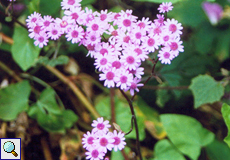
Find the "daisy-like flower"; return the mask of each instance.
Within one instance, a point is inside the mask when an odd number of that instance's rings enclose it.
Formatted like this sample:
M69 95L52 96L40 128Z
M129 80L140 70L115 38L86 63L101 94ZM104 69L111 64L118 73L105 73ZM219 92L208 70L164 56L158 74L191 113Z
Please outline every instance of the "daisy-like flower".
M37 36L36 35L34 44L37 46L38 44L39 48L43 48L43 46L47 45L48 40L48 36L47 35L44 31L42 32Z
M122 64L118 58L116 59L112 62L112 67L115 67L116 69L120 69L122 65Z
M139 92L138 86L139 87L145 86L144 85L140 83L141 84L137 84L142 80L140 78L139 80L136 76L131 83L131 86L126 89L125 91L131 90L130 91L131 96L133 96L135 91L138 92Z
M159 9L158 7L159 13L164 13L169 11L173 9L172 3L170 2L164 2L166 3L162 2L164 3L160 4Z
M99 20L101 19L97 18L94 18L94 19L90 21L90 22L86 24L87 26L87 32L96 32L100 34L101 36L105 31L105 30L109 28L109 26L107 22L103 22Z
M160 46L159 40L159 36L157 35L148 35L150 36L146 36L144 42L143 43L143 47L147 50L145 51L153 52L157 49L158 49L159 44Z
M46 32L54 20L51 16L47 15L48 16L44 16L43 18L39 23L39 24L41 27L41 29L45 30Z
M161 25L160 26L164 24L164 15L158 14L157 15L157 19L154 20L154 22L157 26Z
M60 27L54 23L55 24L51 24L51 26L49 28L47 33L49 38L53 40L56 40L61 36L63 32L62 32Z
M121 56L121 60L120 60L124 65L126 69L133 70L131 69L136 70L137 66L138 68L140 63L141 62L139 58L138 58L136 53L134 52L135 53L128 52Z
M97 143L98 150L100 150L105 153L107 153L107 150L111 151L114 146L113 143L115 140L109 135L111 134L102 134L100 135L99 135L98 139L95 140L96 145Z
M95 44L96 45L100 43L101 41L101 37L99 33L97 32L90 32L86 33L86 35L85 44L89 45L88 44L94 45Z
M72 26L68 32L66 36L67 40L68 41L72 40L71 41L73 44L76 43L80 42L83 38L84 34L84 29L80 26L79 26L75 25L77 26Z
M35 12L29 16L28 17L26 20L27 25L30 29L31 28L37 25L38 23L42 18L40 13Z
M87 7L85 7L85 12L86 16L85 20L85 24L82 25L85 25L95 18L94 14L93 13L92 9L90 9Z
M150 19L147 17L148 18L143 17L141 21L140 19L137 23L137 26L141 28L143 30L148 31L150 28L152 22L148 20Z
M137 26L135 27L133 27L133 28L130 35L131 39L131 41L135 44L139 44L137 45L141 44L141 43L144 39L144 38L146 35L146 31Z
M108 70L103 73L99 74L99 78L100 76L99 80L101 81L105 80L104 85L105 86L109 87L107 88L114 87L115 85L115 80L116 82L118 78L116 74L117 74L117 72L116 68L113 67L112 70Z
M163 28L161 27L164 25L159 25L158 23L158 25L154 23L151 24L151 30L150 28L149 34L158 35L162 33Z
M104 122L103 117L101 117L96 120L98 121L94 120L93 121L93 122L91 126L94 127L92 131L92 133L100 132L107 133L109 129L107 129L111 127L112 126L108 123L110 122L107 120L105 120Z
M54 20L56 24L60 27L63 33L68 33L68 31L72 24L74 24L75 20L68 16L63 16L62 19L58 18L57 18Z
M75 7L76 8L80 6L80 4L81 0L63 0L61 3L62 8L63 10L68 9L72 8L70 7Z
M133 25L136 21L137 17L132 15L126 14L122 14L124 15L120 16L117 24L119 29L121 29L123 31L129 31L131 30Z
M85 153L86 155L86 159L95 160L99 160L103 159L103 158L105 155L105 153L95 148Z
M83 148L87 148L85 149L89 150L93 149L95 145L94 140L96 139L96 135L94 133L90 133L89 130L87 133L83 135L84 137L82 139Z
M37 25L34 25L33 27L29 29L30 34L29 35L30 38L33 38L39 35L41 31L42 31L41 26Z
M83 22L79 20L83 18L86 16L84 11L83 11L81 7L78 7L74 8L76 7L71 7L70 10L65 10L64 13L66 16L69 16L76 22L80 25L84 24L82 23Z
M143 67L139 67L135 70L129 70L129 74L130 73L134 75L138 78L141 79L142 75L144 75L144 68Z
M99 43L95 48L96 51L100 54L104 56L106 54L112 55L114 50L114 48L112 48L112 47L109 43L103 42L101 43Z
M133 75L128 72L129 71L123 71L123 73L122 71L118 77L119 79L116 83L116 87L120 87L123 91L124 90L131 85L131 83L133 80Z
M121 31L122 32L118 32L118 35L116 40L117 44L118 44L124 48L125 48L131 44L131 41L130 32L129 32L125 34L125 33Z
M180 31L184 28L181 26L181 23L178 23L178 21L174 19L166 19L168 20L164 22L164 25L166 26L164 26L168 31L173 32L171 33L177 36L181 35L182 33L182 31Z
M100 55L102 54L97 54L97 56L95 56L95 62L94 64L96 69L98 69L98 70L103 72L104 71L112 67L110 66L112 65L111 62L112 56L108 54Z
M166 45L170 44L175 36L172 35L172 32L169 31L165 29L166 30L162 30L164 31L160 34L159 39L161 44L165 46Z
M95 12L95 15L99 17L101 21L108 22L112 22L113 20L113 16L112 12L109 12L109 14L107 9L103 11L102 9L100 13L99 12Z
M145 48L141 45L137 45L131 44L133 45L129 45L124 51L125 52L131 52L129 51L137 53L137 57L142 61L144 61L148 58L147 54L148 56L149 52L147 52Z
M171 50L173 53L174 57L177 57L179 54L179 52L183 52L184 51L182 43L183 42L179 40L181 39L177 38L169 44L169 46Z
M160 48L162 49L160 50L158 55L156 56L158 56L160 61L161 61L162 64L171 64L171 61L174 57L174 55L171 51L169 47L162 47L164 48Z
M122 150L125 146L126 144L124 134L125 136L125 134L121 132L117 133L116 129L115 131L114 129L113 133L110 133L112 137L114 140L113 144L114 146L114 150L115 152L119 150Z

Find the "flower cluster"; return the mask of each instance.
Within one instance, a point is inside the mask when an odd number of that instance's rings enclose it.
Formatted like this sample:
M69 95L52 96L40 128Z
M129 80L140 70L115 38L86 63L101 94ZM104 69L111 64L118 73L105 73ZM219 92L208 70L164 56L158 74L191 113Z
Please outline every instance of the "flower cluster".
M48 39L57 40L61 35L65 35L66 38L73 43L79 43L79 45L84 45L88 50L88 56L95 58L95 68L100 72L99 76L99 80L104 82L104 86L109 87L118 87L126 92L128 89L133 96L135 91L139 91L138 87L143 86L144 85L139 83L144 72L141 63L147 59L149 53L154 52L159 49L158 57L161 63L170 64L173 59L179 55L179 52L183 52L182 42L180 38L182 27L180 23L174 19L165 19L164 15L160 14L157 14L157 18L153 22L148 18L143 17L140 21L136 16L132 15L132 10L122 11L118 13L108 12L108 10L104 10L99 12L94 12L86 7L83 11L79 2L82 0L63 0L61 5L65 15L61 18L57 18L55 19L50 16L45 16L42 18L40 14L36 12L29 16L26 21L30 32L29 37L35 39L34 44L42 47L48 43ZM169 11L173 8L171 3L162 3L158 9L161 14Z
M107 150L112 151L110 150L114 149L114 151L121 150L125 147L126 143L125 141L124 143L125 138L124 137L124 133L120 132L116 133L118 132L115 130L113 132L109 132L109 128L111 127L108 120L103 121L103 117L93 121L92 126L93 128L90 134L89 130L84 136L82 139L82 143L84 148L87 150L86 155L87 156L86 159L95 160L103 159L103 158L107 152Z

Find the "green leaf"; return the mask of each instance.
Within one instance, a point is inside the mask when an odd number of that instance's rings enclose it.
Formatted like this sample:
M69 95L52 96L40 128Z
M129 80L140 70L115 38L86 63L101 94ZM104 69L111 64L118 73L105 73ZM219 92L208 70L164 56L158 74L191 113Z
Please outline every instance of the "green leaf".
M50 113L59 114L61 113L61 111L56 101L55 96L56 93L55 92L52 88L45 88L47 89L43 90L38 101L37 100L37 104L40 108L41 107L45 109Z
M124 132L128 132L130 130L131 126L131 121L132 115L131 115L129 106L127 102L124 102L115 97L115 108L116 122ZM98 97L96 104L96 109L101 116L106 117L106 119L111 119L110 114L111 116L111 109L110 105L111 105L110 101L110 97ZM143 125L144 123L144 115L136 106L135 111L137 119L138 126L139 132L139 136L140 140L143 140L145 137L145 126ZM127 138L131 138L135 139L136 138L135 129L133 129L133 130L130 134L125 137Z
M78 120L78 116L71 110L64 110L63 114L64 124L66 128L68 128L72 127L73 123L74 123Z
M114 150L112 150L111 155L111 160L124 160L124 156L122 154L120 150L119 149L116 153ZM125 146L125 148L123 149L125 152L127 156L131 150L129 147Z
M168 102L171 96L170 95L168 91L169 90L159 89L156 91L157 97L156 103L159 107L163 108L166 102L167 103ZM162 87L168 86L164 83L157 86Z
M83 6L84 6L95 3L97 1L95 0L84 0L80 2L82 7Z
M199 26L202 22L206 20L206 16L202 8L201 2L202 4L203 0L187 0L189 1L184 1L180 3L179 3L175 6L174 7L172 11L170 11L168 15L171 17L172 17L178 21L178 22L183 24L183 26L188 26L195 27Z
M206 129L202 127L202 125L195 119L194 118L183 115L169 114L164 114L160 116L160 118L169 138L173 144L179 151L188 156L193 160L197 160L199 156L201 151L201 147L203 147L211 143L214 139L214 134Z
M230 160L230 149L224 142L216 140L215 139L212 143L205 147L206 152L210 160Z
M61 0L48 0L50 1L44 0L40 0L39 8L41 13L43 13L45 15L53 15L59 11L60 10Z
M12 49L12 54L13 58L23 71L25 71L31 67L35 62L39 54L40 50L40 48L35 46L33 43L33 40L29 38L28 33L28 32L25 28L21 27L15 27L13 38L14 42L11 49Z
M44 56L39 57L39 60L38 58L37 63L45 65L48 65L54 67L58 65L63 65L68 63L69 59L69 57L64 55L62 55L60 56L55 59L48 60L50 59L47 57L42 57Z
M197 108L202 105L208 103L212 103L220 100L224 93L224 88L221 84L221 83L215 81L211 76L207 75L200 75L192 79L192 82L189 88L192 92L194 97L195 104L195 108Z
M182 154L166 139L164 139L159 141L158 141L155 146L154 148L155 158L154 160L186 160Z
M230 148L230 106L229 105L224 103L222 106L221 110L223 117L228 129L228 133L227 138L226 136L224 140L228 145Z
M24 81L14 84L12 84L9 86L0 90L0 119L9 121L12 120L16 119L18 114L24 111L28 108L28 100L31 90L30 85L28 81Z
M181 1L185 1L183 0L134 0L132 1L145 2L149 2L156 3L169 2L175 3Z

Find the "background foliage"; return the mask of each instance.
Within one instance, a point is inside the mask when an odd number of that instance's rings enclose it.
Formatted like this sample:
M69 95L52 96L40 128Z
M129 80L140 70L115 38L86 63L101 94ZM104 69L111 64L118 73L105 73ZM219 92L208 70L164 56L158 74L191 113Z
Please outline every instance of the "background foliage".
M42 49L34 46L33 41L28 36L28 31L17 23L12 17L5 13L10 2L1 0L0 37L0 70L1 87L0 94L0 101L1 137L22 137L23 146L28 152L24 155L24 159L47 159L47 153L41 153L44 149L53 153L51 158L56 159L76 159L83 156L84 152L81 147L81 137L84 132L91 129L90 124L96 116L96 111L102 116L111 121L111 99L114 99L116 122L124 132L128 132L131 126L131 116L127 101L118 90L108 91L98 80L98 76L93 66L93 61L90 57L86 57L87 51L82 47L66 42L64 38L57 41L49 42L49 45ZM224 8L224 17L216 26L211 25L201 6L204 0L173 0L174 8L167 16L178 20L183 26L183 38L184 52L172 61L172 65L163 65L158 63L155 70L155 75L140 92L134 101L134 105L137 116L141 143L141 150L145 159L156 160L183 160L187 159L196 160L230 160L230 134L227 130L230 130L230 88L229 83L230 57L229 53L230 39L230 2L225 0L212 0ZM140 18L149 17L153 20L159 4L168 0L129 0L125 1L95 0L82 0L82 6L98 10L108 9L113 12L128 9L133 9L135 15ZM14 18L24 24L27 16L36 11L44 15L51 15L56 18L63 15L60 5L61 0L18 0L14 5ZM135 152L135 131L126 136L127 146L123 152L111 152L111 160L120 159L133 159L133 152ZM149 61L143 64L145 68L145 75L143 82L150 75L153 64ZM97 110L88 112L91 105ZM45 142L50 144L48 148L43 142L45 137ZM18 127L22 127L24 132L20 131Z

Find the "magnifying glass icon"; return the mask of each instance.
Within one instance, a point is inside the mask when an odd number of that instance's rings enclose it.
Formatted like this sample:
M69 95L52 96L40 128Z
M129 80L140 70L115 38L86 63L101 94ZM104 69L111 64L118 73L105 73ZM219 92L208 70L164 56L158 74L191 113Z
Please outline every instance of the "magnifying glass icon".
M16 158L18 155L14 150L15 150L15 146L13 142L9 141L8 141L4 143L3 147L4 151L8 153L12 153Z

